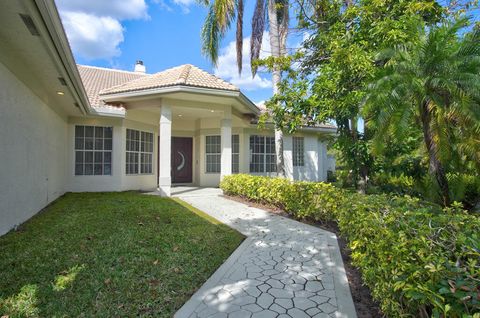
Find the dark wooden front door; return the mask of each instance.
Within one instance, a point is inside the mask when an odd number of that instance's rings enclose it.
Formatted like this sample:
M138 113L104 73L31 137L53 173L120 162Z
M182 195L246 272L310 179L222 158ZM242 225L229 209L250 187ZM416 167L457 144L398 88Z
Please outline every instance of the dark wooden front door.
M172 183L192 183L192 144L193 146L192 138L186 137L172 137L171 161L171 165Z

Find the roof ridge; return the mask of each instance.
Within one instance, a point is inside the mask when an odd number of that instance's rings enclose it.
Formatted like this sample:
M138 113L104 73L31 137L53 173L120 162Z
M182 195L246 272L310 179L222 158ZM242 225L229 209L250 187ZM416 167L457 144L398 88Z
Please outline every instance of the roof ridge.
M110 68L95 66L79 64L77 64L77 68L79 66L81 67L98 69L102 70L118 72L133 74L136 74L142 76L150 75L152 74L138 72L132 71L123 70Z
M236 87L237 86L233 84L216 75L212 72L212 73L205 70L197 66L193 65L190 65L193 67L216 78L217 80L218 81L219 81L226 84L231 85L235 87L238 89L238 87Z
M184 84L186 83L189 76L192 65L188 64L185 64L179 76L179 81L183 83Z
M100 93L100 95L113 94L131 91L137 91L178 85L183 86L199 87L203 88L218 89L236 91L240 91L240 89L231 83L223 79L192 64L185 64L174 67L146 76L139 77L136 79L126 82L122 84L103 89Z
M151 77L153 77L154 74L145 74L146 76L141 77L133 79L129 81L124 82L124 83L108 87L104 88L101 90L99 92L100 95L104 92L112 89L119 88L126 85L127 84L138 81L143 80L146 78Z

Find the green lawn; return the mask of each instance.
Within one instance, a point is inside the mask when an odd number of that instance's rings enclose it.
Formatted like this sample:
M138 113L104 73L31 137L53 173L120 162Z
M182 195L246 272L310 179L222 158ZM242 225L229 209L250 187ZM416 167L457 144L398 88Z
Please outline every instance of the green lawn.
M5 315L12 317L39 316L43 317L102 316L142 316L171 317L223 262L243 240L242 235L195 210L173 200L131 192L114 193L67 194L23 225L15 232L11 232L0 238L0 316Z

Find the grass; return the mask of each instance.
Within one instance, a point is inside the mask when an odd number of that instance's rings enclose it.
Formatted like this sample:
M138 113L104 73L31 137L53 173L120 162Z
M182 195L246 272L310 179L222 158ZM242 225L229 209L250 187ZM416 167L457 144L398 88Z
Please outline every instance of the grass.
M139 316L171 317L224 261L244 239L242 235L213 219L204 217L203 213L173 200L131 192L119 193L67 194L23 225L19 229L0 238L0 316L7 315L11 317Z

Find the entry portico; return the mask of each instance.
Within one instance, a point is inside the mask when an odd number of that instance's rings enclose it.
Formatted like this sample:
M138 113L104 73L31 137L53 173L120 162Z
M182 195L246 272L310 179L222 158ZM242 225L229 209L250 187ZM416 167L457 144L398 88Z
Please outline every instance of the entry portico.
M107 104L124 108L129 118L142 117L147 118L158 117L158 189L163 196L170 196L170 189L172 184L218 185L222 177L232 173L232 124L235 123L237 137L242 129L250 125L250 120L260 114L260 110L234 86L191 65L184 65L164 72L154 80L144 77L118 86L100 91L99 96ZM220 142L205 146L207 136L219 136Z
M67 159L68 182L66 191L96 191L157 190L162 196L170 196L172 186L182 185L186 186L217 187L224 176L235 173L276 176L276 168L274 132L273 126L267 123L263 129L258 127L258 116L265 110L256 106L236 87L192 65L184 65L154 74L131 72L79 65L78 68L90 101L97 114L83 117L69 117L69 139L73 143L67 147L73 150L73 157ZM325 142L322 137L335 132L335 127L326 125L311 127L302 127L295 135L284 134L284 152L286 177L297 180L321 181L326 179L328 163ZM101 148L104 136L109 139L108 147Z

